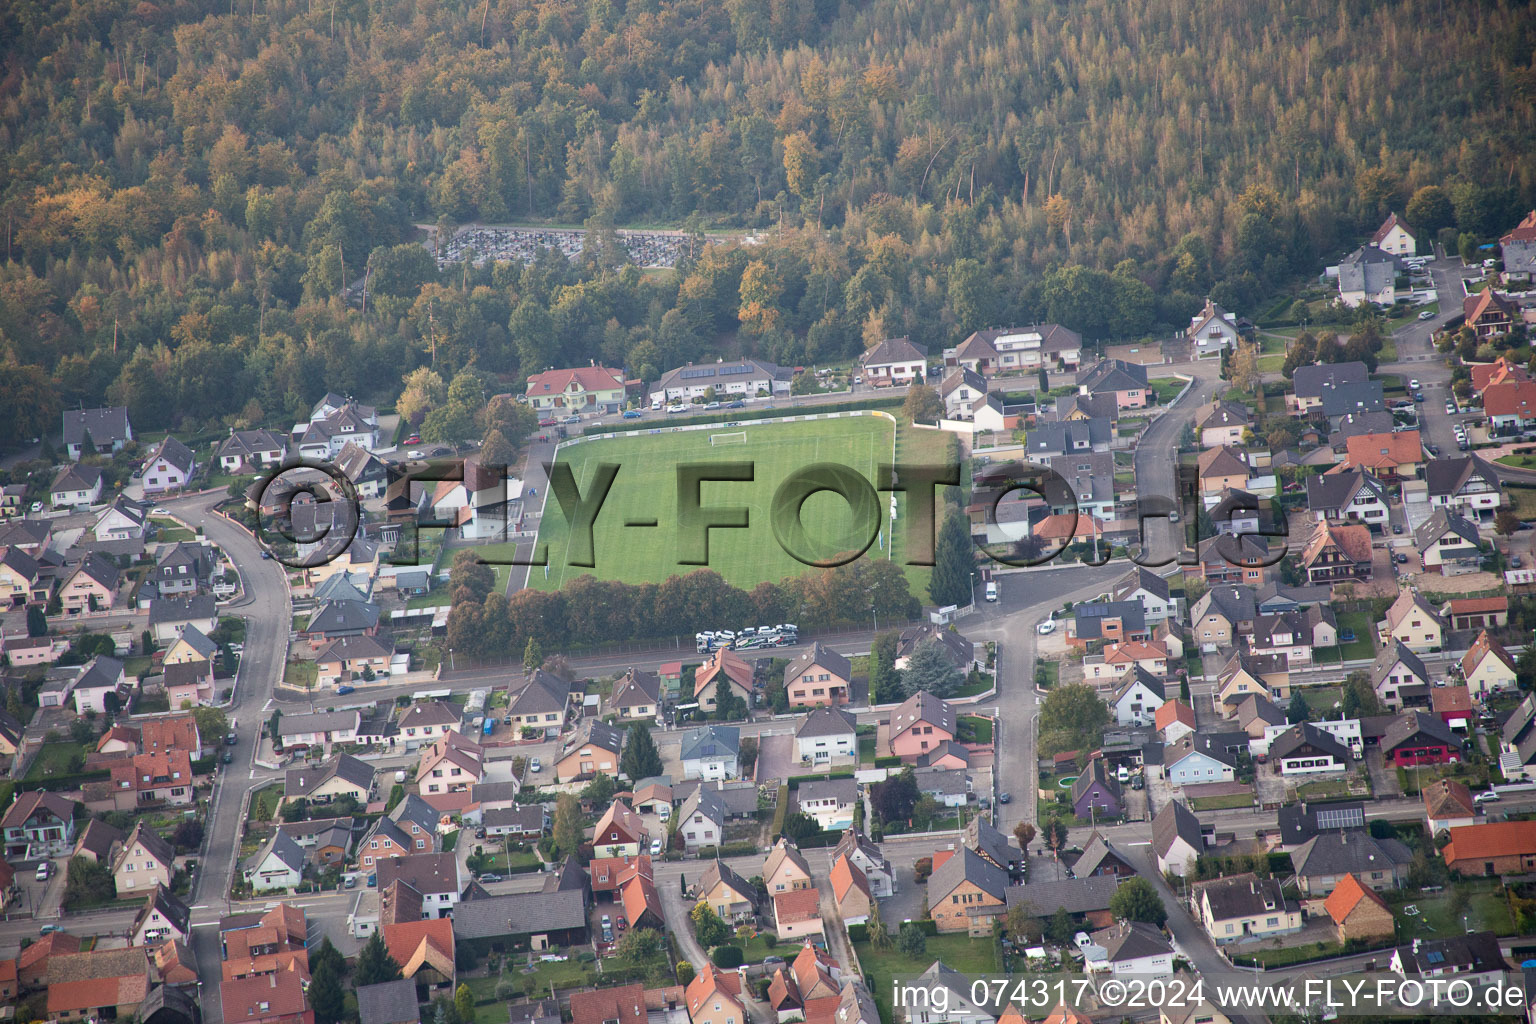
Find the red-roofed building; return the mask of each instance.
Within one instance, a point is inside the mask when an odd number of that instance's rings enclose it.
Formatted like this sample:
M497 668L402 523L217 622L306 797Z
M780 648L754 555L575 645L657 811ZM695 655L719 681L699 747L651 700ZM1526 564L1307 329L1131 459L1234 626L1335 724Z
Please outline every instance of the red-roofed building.
M706 962L685 989L685 1001L692 1024L747 1024L746 1009L740 999L740 977L734 972L725 972Z
M625 378L622 370L605 367L590 366L545 371L528 378L526 396L530 405L537 411L567 410L571 412L615 412L623 402L625 393Z
M1363 434L1347 437L1345 466L1367 470L1383 481L1415 477L1425 460L1420 432L1416 429L1407 431Z
M773 903L775 930L781 941L813 937L824 938L823 922L820 912L820 892L815 887L791 890L774 894Z
M1465 325L1473 330L1479 340L1510 332L1514 321L1520 317L1518 308L1514 302L1495 292L1490 285L1476 295L1469 295L1463 301Z
M190 754L187 750L173 749L162 753L145 753L134 755L129 762L113 765L111 769L111 784L120 809L127 809L146 804L160 802L176 805L193 803L195 792ZM132 801L128 802L125 794L132 794Z
M1473 390L1480 393L1489 386L1509 381L1527 381L1531 379L1530 374L1521 366L1508 360L1503 355L1491 362L1469 365Z
M145 753L167 753L174 750L186 752L193 761L202 757L200 738L195 719L189 714L143 720L138 725L141 736L141 750Z
M834 902L843 921L849 925L865 923L870 915L873 901L868 881L863 871L844 854L838 857L831 867L830 880Z
M648 855L642 855L621 872L619 879L618 900L623 909L624 918L631 927L647 927L659 930L666 930L660 898L655 886L651 860Z
M1467 728L1475 714L1474 704L1468 687L1463 685L1434 688L1431 694L1431 711L1448 725L1457 728Z
M1155 713L1154 722L1156 730L1162 735L1165 743L1172 743L1195 730L1196 720L1192 707L1179 700L1171 700L1160 705Z
M296 972L280 972L221 982L220 990L224 1024L314 1024L314 1012L308 1007L303 978Z
M1446 613L1451 630L1469 630L1501 627L1508 624L1509 602L1506 596L1454 599L1448 602Z
M644 987L640 982L623 986L573 993L570 998L570 1008L572 1015L572 1024L645 1024L648 1018Z
M452 986L455 980L455 942L451 918L440 917L431 919L382 924L380 930L393 960L400 965L403 976L427 987Z
M44 986L48 979L48 960L53 956L80 952L80 940L78 936L61 932L57 932L43 937L22 950L16 958L18 984L25 989L36 989Z
M1527 381L1507 381L1487 387L1482 392L1484 409L1493 433L1512 432L1524 429L1536 420L1536 382Z
M1362 884L1354 874L1345 874L1324 902L1324 908L1334 923L1340 943L1358 939L1368 939L1392 936L1394 932L1394 918L1384 899L1369 887Z
M1536 868L1536 821L1507 821L1477 824L1449 829L1450 841L1443 851L1443 857L1448 868L1461 871L1464 876L1492 876L1529 872Z

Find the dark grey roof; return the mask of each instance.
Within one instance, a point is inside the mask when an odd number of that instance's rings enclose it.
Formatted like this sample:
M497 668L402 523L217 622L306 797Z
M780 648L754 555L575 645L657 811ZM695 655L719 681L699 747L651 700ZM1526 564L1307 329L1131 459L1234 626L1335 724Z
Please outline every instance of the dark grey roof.
M131 430L127 408L119 406L78 410L65 410L62 414L62 436L64 445L81 444L86 431L90 433L93 444L98 447L117 441L127 441Z
M1455 535L1474 547L1481 547L1481 541L1476 527L1460 513L1445 507L1435 509L1429 518L1420 524L1414 531L1415 546L1422 552L1446 535Z
M1210 906L1212 915L1217 920L1253 916L1285 909L1288 905L1280 882L1275 879L1259 879L1252 872L1196 884L1197 901L1203 896ZM1289 907L1295 908L1296 904L1290 902Z
M951 705L925 690L917 693L910 697L891 714L890 733L894 738L920 720L952 734L956 731L956 715Z
M716 792L703 785L692 792L682 804L678 812L678 821L685 822L696 813L702 813L707 819L723 825L727 817L727 813L723 803Z
M456 726L459 722L461 717L455 707L443 701L433 700L422 703L416 703L407 708L401 717L400 726L405 727L425 728L445 725Z
M1071 798L1074 804L1086 793L1095 781L1119 801L1122 792L1119 782L1110 772L1106 761L1102 758L1095 758L1088 763L1086 769L1082 771L1074 782L1071 791Z
M1257 614L1254 589L1245 585L1221 584L1211 588L1201 600L1196 602L1198 607L1202 603L1207 606L1196 615L1197 619L1213 611L1219 613L1231 623L1235 624L1255 619Z
M1165 681L1150 673L1139 664L1133 664L1122 676L1111 691L1110 695L1112 703L1117 703L1139 683L1161 700L1165 700Z
M1498 476L1487 462L1475 455L1436 459L1426 462L1424 477L1430 498L1455 496L1473 477L1480 477L1491 486L1498 488Z
M801 783L796 793L797 806L810 801L832 799L836 800L840 806L850 806L858 800L858 784L850 778L812 780ZM700 792L707 791L701 788Z
M1406 865L1412 860L1412 853L1403 843L1393 838L1375 839L1365 830L1327 830L1318 833L1300 845L1291 855L1294 868L1299 877L1325 877L1345 874L1389 871Z
M279 830L274 832L256 853L246 862L248 870L256 870L271 856L275 856L283 865L291 870L301 872L305 861L304 852L294 839L285 832Z
M1010 888L1006 872L981 856L970 848L963 846L934 870L928 881L928 891L933 902L945 898L964 881L970 881L983 891L998 899L1004 899Z
M1313 364L1296 368L1292 380L1292 387L1295 395L1302 398L1320 398L1329 385L1335 386L1346 383L1365 383L1368 378L1368 371L1364 363L1359 361Z
M610 702L612 707L629 707L639 705L657 705L661 698L661 686L659 677L656 673L631 667L615 684Z
M708 725L688 731L682 739L680 756L682 760L725 758L734 758L739 754L740 728L732 726Z
M1138 566L1115 583L1110 592L1110 596L1117 601L1131 599L1130 595L1139 590L1145 590L1154 596L1166 601L1171 596L1168 580L1145 568Z
M317 847L338 846L345 851L350 851L354 824L354 819L349 816L344 817L314 819L279 824L279 829L287 833L297 841L312 839Z
M1411 670L1420 681L1427 684L1432 679L1422 659L1399 640L1394 638L1389 646L1378 653L1372 668L1372 685L1377 687L1399 661Z
M1008 842L1007 838L983 816L978 815L968 823L962 833L962 841L964 846L983 854L997 864L1004 866L1015 864L1020 860L1020 851Z
M124 663L118 659L103 655L96 655L82 672L75 686L80 689L90 689L112 685L124 671Z
M541 804L521 804L510 808L490 808L482 811L482 825L488 828L514 828L525 833L542 832L545 821L545 810Z
M320 733L354 729L360 720L360 712L354 709L338 711L321 711L301 714L283 715L278 722L278 734L279 738L308 733Z
M214 618L217 614L217 603L211 595L198 595L184 598L155 598L150 601L148 622L151 627L166 622L182 622Z
M1107 391L1119 391L1148 387L1148 375L1144 366L1117 359L1102 359L1091 367L1080 371L1075 378L1080 391L1093 394Z
M380 615L379 608L371 603L345 600L327 602L312 616L306 627L306 632L332 634L347 632L361 632L378 626Z
M185 475L190 474L195 464L195 456L191 449L172 436L167 435L144 460L143 465L147 467L157 459L163 459Z
M956 630L931 623L926 623L903 629L898 637L897 658L910 656L920 644L927 642L935 642L940 644L952 663L963 670L968 669L974 658L974 644Z
M328 577L315 588L314 599L317 604L323 604L331 602L366 602L368 598L367 594L353 582L348 573L338 572Z
M1026 449L1028 454L1036 458L1087 452L1110 444L1113 439L1114 425L1106 417L1094 416L1084 420L1069 420L1039 421L1027 432Z
M811 648L794 659L785 670L784 678L786 683L802 674L813 665L826 669L839 678L851 681L852 675L851 663L848 658L824 646L818 641L812 644Z
M1339 417L1336 429L1329 434L1329 446L1337 450L1343 450L1347 445L1347 441L1350 437L1372 434L1393 432L1396 422L1391 411L1372 411L1351 412Z
M1418 736L1424 736L1458 750L1463 742L1440 716L1418 711L1408 711L1399 716L1380 741L1382 752L1387 753Z
M1154 851L1161 857L1168 854L1176 838L1182 838L1198 853L1203 852L1204 844L1199 820L1185 805L1176 800L1170 800L1154 817L1152 831Z
M1078 877L1088 877L1092 875L1107 862L1116 861L1134 871L1134 867L1096 830L1091 836L1083 852L1072 866L1073 873Z
M1276 760L1286 757L1304 745L1328 754L1343 765L1348 765L1350 757L1348 748L1331 734L1309 723L1301 723L1293 726L1275 738L1270 745L1269 756Z
M135 918L133 931L137 931L152 912L158 911L183 938L189 933L191 911L189 907L162 885L157 884L154 892Z
M1397 947L1394 954L1401 962L1404 974L1441 974L1453 971L1459 975L1508 970L1508 965L1502 954L1499 940L1493 932L1483 931L1445 938L1420 941Z
M1184 735L1174 742L1164 744L1164 765L1170 768L1185 758L1195 753L1203 754L1229 767L1236 767L1236 758L1223 742L1222 734L1203 731L1198 731ZM1243 734L1246 746L1247 735Z
M1346 256L1337 267L1340 291L1362 291L1369 295L1378 293L1393 282L1401 266L1399 258L1373 245L1365 245Z
M102 473L99 468L87 465L70 465L61 469L50 486L50 493L90 490L99 485L102 479Z
M1196 430L1236 426L1247 426L1253 422L1252 412L1246 407L1240 404L1223 400L1219 400L1199 407L1196 412Z
M1364 470L1356 468L1339 472L1307 477L1307 507L1313 511L1338 511L1346 506L1363 490L1372 494L1385 505L1386 499L1384 487L1376 478Z
M569 743L562 749L565 753L590 744L608 750L617 755L621 752L625 732L598 719L586 718L582 722Z
M285 450L286 444L280 436L268 430L259 430L237 431L233 432L220 444L216 454L219 458L237 456L244 459L254 454Z
M925 360L927 355L926 347L912 342L906 337L884 339L865 352L860 358L860 365L865 366Z
M1311 626L1306 612L1296 611L1286 611L1256 615L1252 643L1253 648L1268 648L1282 642L1275 639L1277 634L1281 636L1289 634L1294 638L1291 643L1311 647Z
M791 367L782 367L762 359L748 358L722 363L688 364L666 371L649 390L653 393L674 388L716 383L721 380L733 384L738 381L789 380L794 373Z
M92 551L82 559L76 571L85 574L109 590L116 590L120 577L120 573L116 565L97 552Z
M1059 909L1065 909L1068 913L1077 914L1105 910L1121 883L1116 876L1101 875L1051 881L1038 881L1008 888L1005 899L1009 908L1020 905L1030 908L1034 916L1049 916Z
M914 778L921 793L937 796L951 796L967 793L967 774L964 770L927 767L914 769Z
M805 716L795 733L796 738L842 735L848 735L856 733L857 720L853 714L841 708L822 706L814 709Z
M572 687L569 681L541 669L537 669L524 685L512 698L508 706L508 713L516 715L563 713L567 707Z
M1240 725L1245 729L1256 720L1260 721L1265 725L1278 725L1286 722L1286 713L1264 695L1255 694L1250 696L1238 705L1237 718Z
M722 882L739 894L748 902L755 904L757 900L757 891L755 887L718 859L714 859L707 867L700 879L698 890L700 894L706 893Z
M546 999L536 1001L508 1003L509 1017L509 1024L560 1024L561 1014L558 1002Z
M289 797L306 796L331 779L338 777L359 787L366 791L370 789L373 781L374 770L371 765L351 755L341 754L318 765L288 769L285 779L285 795Z
M454 931L457 939L490 938L586 928L585 900L582 892L574 888L552 892L516 893L475 900L454 907Z
M1130 961L1135 959L1171 953L1173 948L1161 930L1147 923L1122 921L1109 928L1092 933L1093 942L1105 949L1110 962Z
M1345 829L1364 829L1366 825L1363 801L1342 801L1325 803L1300 803L1283 805L1278 812L1278 820L1283 845L1295 847L1323 831Z
M457 894L459 887L457 856L454 852L422 853L405 856L392 856L376 860L379 892L387 889L392 882L398 880L408 884L424 897L450 893Z
M873 862L881 865L883 870L889 873L889 862L877 845L861 832L850 829L845 831L831 854L834 861L840 856L853 854L856 850Z
M1101 623L1104 618L1118 617L1122 620L1125 632L1138 632L1146 628L1144 607L1138 601L1108 601L1086 602L1075 605L1073 611L1076 624L1076 635L1082 639L1097 639L1101 634Z
M356 994L360 1024L419 1024L420 1016L415 980L402 978L397 980L356 987Z

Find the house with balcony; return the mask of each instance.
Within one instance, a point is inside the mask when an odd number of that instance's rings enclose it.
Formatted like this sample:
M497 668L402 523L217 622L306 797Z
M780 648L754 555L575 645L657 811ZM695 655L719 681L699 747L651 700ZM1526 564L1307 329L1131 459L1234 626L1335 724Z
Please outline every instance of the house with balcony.
M853 673L848 659L818 642L813 642L811 649L798 657L785 668L784 685L791 708L826 706L840 706L849 703L851 682Z
M865 383L875 387L900 386L915 382L921 383L925 380L927 352L926 347L912 342L906 337L882 340L859 356L859 362Z
M974 332L958 346L943 352L945 366L963 367L986 377L1001 374L1036 371L1042 368L1074 369L1081 361L1082 338L1080 334L1053 322L1022 327L990 328Z
M625 398L625 373L620 369L596 366L548 370L528 377L525 395L528 404L542 415L560 415L589 412L606 414L618 411Z

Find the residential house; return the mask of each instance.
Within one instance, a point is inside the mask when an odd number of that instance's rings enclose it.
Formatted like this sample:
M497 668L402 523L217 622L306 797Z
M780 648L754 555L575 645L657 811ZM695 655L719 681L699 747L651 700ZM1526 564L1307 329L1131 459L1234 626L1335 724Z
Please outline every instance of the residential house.
M148 627L154 640L160 643L172 643L190 624L206 635L213 633L218 627L218 606L212 595L197 595L183 598L152 598L149 604Z
M1225 310L1208 297L1201 311L1192 317L1183 335L1193 344L1197 358L1212 354L1218 354L1225 349L1234 348L1241 335L1237 316Z
M757 896L756 887L741 877L717 858L711 862L700 878L697 889L698 900L707 903L722 920L733 925L750 921L755 912Z
M1432 677L1424 663L1411 648L1394 638L1390 640L1376 658L1371 671L1373 689L1384 707L1394 711L1401 709L1405 704L1427 699Z
M662 713L662 698L660 677L655 673L630 667L614 685L612 696L609 701L609 707L623 721L647 720L656 718Z
M1165 702L1163 679L1138 665L1132 665L1124 674L1110 693L1106 702L1110 705L1117 724L1124 726L1144 726L1153 724L1157 711Z
M1110 601L1117 602L1133 600L1141 604L1145 621L1150 623L1166 620L1172 612L1174 605L1170 592L1168 580L1147 569L1139 567L1132 570L1113 585L1109 592Z
M1231 782L1235 779L1236 760L1215 734L1196 731L1173 743L1163 745L1163 772L1170 785L1180 786L1216 782Z
M421 1024L420 1006L417 1001L416 985L413 980L403 977L392 981L356 986L355 991L358 1006L359 1024ZM558 1012L555 1016L558 1023Z
M889 748L892 755L901 757L905 761L913 762L923 754L953 740L957 730L956 716L952 706L924 690L909 698L892 713L889 722Z
M972 934L991 933L991 918L973 915L969 911L985 907L1002 907L1006 905L1009 882L1007 872L968 847L962 847L935 868L927 883L927 894L931 914L940 933L962 932Z
M896 892L895 874L889 862L881 852L878 846L861 833L850 829L846 831L832 853L834 859L846 856L864 875L874 896L883 898Z
M1161 808L1153 818L1152 845L1157 858L1158 870L1165 874L1171 873L1187 878L1192 874L1195 859L1204 853L1205 846L1200 823L1193 813L1177 799L1172 799Z
M1351 755L1349 748L1329 732L1307 722L1290 726L1268 741L1268 757L1271 771L1282 776L1292 776L1345 771L1350 767Z
M234 431L216 448L215 457L220 471L227 474L246 473L282 463L287 456L287 443L282 437L264 429Z
M470 788L484 779L485 751L479 744L452 730L423 751L416 772L415 780L421 796L440 810L450 810L457 801L459 810L469 802ZM459 796L458 800L444 799Z
M1288 666L1283 658L1271 656L1256 656L1238 649L1220 670L1217 677L1217 693L1222 705L1233 711L1250 696L1258 695L1275 700L1288 699L1290 690Z
M384 461L367 449L353 442L347 442L338 454L335 461L336 467L351 483L359 496L366 499L378 498L385 493L389 480L389 470Z
M833 899L840 919L848 926L867 922L875 902L868 881L861 870L844 855L834 860L830 873L830 882Z
M1469 688L1465 685L1447 685L1432 689L1430 697L1431 712L1451 729L1469 730L1477 712Z
M786 837L780 837L773 846L763 865L762 876L766 890L770 895L796 889L808 888L813 884L808 863L798 849Z
M1445 507L1440 507L1416 527L1412 535L1425 572L1438 571L1444 576L1455 576L1480 571L1482 558L1481 540L1476 526L1462 515Z
M100 468L84 465L69 465L61 469L49 487L50 503L57 508L69 508L93 505L100 500L103 490L103 477Z
M327 803L340 797L350 797L361 806L366 805L372 795L374 769L371 764L349 754L341 754L315 765L304 765L286 771L283 803L301 799L314 803Z
M1480 700L1494 693L1513 691L1518 688L1517 674L1512 656L1485 630L1481 631L1461 660L1461 667L1468 691Z
M945 366L960 366L987 376L1025 371L1034 371L1044 367L1075 368L1080 361L1082 344L1081 334L1053 322L1022 327L992 328L973 332L957 348L943 352Z
M594 827L593 849L596 856L607 857L638 856L649 847L649 832L642 818L637 814L622 800L615 800Z
M1487 387L1483 392L1483 412L1487 417L1490 431L1495 437L1521 433L1536 427L1536 382L1528 381L1509 381Z
M162 753L141 753L111 764L109 788L113 795L113 808L119 810L132 810L145 804L160 803L175 805L191 804L195 799L195 787L189 751L173 749Z
M1083 602L1072 607L1073 618L1068 630L1068 642L1076 641L1080 645L1095 640L1119 642L1129 640L1150 640L1150 634L1142 604L1136 600Z
M322 747L328 751L333 743L353 744L358 742L358 732L361 722L361 712L355 709L335 711L323 711L282 716L278 721L276 741L279 749L286 750L291 748Z
M174 437L167 435L151 452L142 464L141 471L142 488L145 495L152 495L181 490L187 486L196 470L196 459L192 450Z
M162 660L167 667L179 664L200 663L210 665L217 651L216 644L193 623L188 623L183 625L179 633L166 650Z
M1366 245L1349 254L1338 264L1338 286L1340 302L1352 308L1368 303L1385 306L1391 305L1397 300L1396 279L1402 267L1400 258L1373 245Z
M1071 805L1075 816L1082 819L1119 817L1124 811L1123 795L1121 787L1103 758L1094 758L1078 776L1070 791Z
M378 819L359 845L359 861L364 869L371 869L381 860L393 857L402 857L415 853L438 850L440 845L437 829L439 813L418 794L408 792L403 800L385 816Z
M957 367L945 374L938 387L938 393L944 403L946 420L967 420L971 418L975 407L986 402L988 385L982 375L967 367Z
M105 655L96 655L82 670L72 689L72 695L76 713L80 715L117 713L121 709L127 690L124 662Z
M814 887L772 894L770 902L772 907L774 928L780 941L799 939L814 939L824 940L824 928L820 908L820 891Z
M1252 473L1246 453L1240 448L1228 445L1222 445L1201 451L1197 458L1197 474L1200 491L1207 504L1214 504L1224 490L1248 488Z
M1472 796L1466 785L1453 779L1439 779L1426 785L1422 793L1426 822L1432 836L1454 827L1463 827L1475 824L1477 810Z
M193 594L210 583L216 562L213 550L205 545L186 542L177 542L160 554L151 578L159 596L164 597L182 594Z
M1450 841L1441 852L1448 869L1461 872L1463 876L1497 876L1528 873L1536 868L1536 821L1504 821L1482 823L1449 829Z
M1482 291L1474 295L1467 295L1463 300L1464 325L1473 332L1479 340L1485 340L1509 333L1515 324L1523 322L1519 305L1509 298L1495 291L1491 284L1484 286Z
M686 848L691 852L707 846L717 846L723 842L727 811L715 789L700 786L691 793L678 810L676 831L683 839Z
M1397 947L1392 953L1389 963L1391 970L1405 977L1420 979L1441 979L1441 985L1452 980L1468 985L1469 989L1484 987L1501 979L1511 967L1502 952L1500 941L1492 931L1480 931L1441 939L1423 940L1415 939L1412 944Z
M904 385L914 382L922 383L925 377L927 353L926 347L912 342L906 337L883 340L864 352L858 359L865 382L875 387Z
M168 716L139 719L140 742L139 749L146 754L170 754L177 751L184 753L193 760L200 760L204 753L202 739L197 726L195 717L189 714L173 714ZM223 737L214 737L215 742Z
M1114 477L1116 469L1114 455L1108 452L1085 452L1052 457L1049 461L1049 467L1065 484L1065 488L1050 488L1053 495L1052 511L1059 515L1090 516L1099 521L1108 522L1115 519L1116 494Z
M81 831L71 853L71 858L83 857L91 862L110 866L113 855L126 838L126 834L98 818L91 818Z
M1373 234L1370 240L1370 244L1389 254L1401 257L1412 256L1416 251L1415 233L1395 212L1391 212L1383 223Z
M753 683L754 671L751 665L729 648L719 648L695 671L694 697L702 710L711 712L716 710L716 697L721 678L728 680L731 690L749 706L753 698Z
M1387 610L1385 619L1378 628L1384 644L1396 639L1416 653L1438 651L1444 644L1447 624L1437 611L1415 590L1405 588Z
M456 731L460 723L461 716L454 707L443 701L434 700L411 704L400 717L399 734L404 738L406 751L411 751L442 737L451 731Z
M379 448L379 421L376 409L343 399L339 404L323 398L312 411L309 422L296 424L290 434L290 444L300 455L333 460L349 442L371 450Z
M784 683L791 708L842 705L849 703L852 672L849 659L814 641L810 650L797 657L785 668Z
M1212 448L1242 445L1246 431L1251 430L1253 423L1252 412L1242 405L1222 399L1200 406L1195 412L1195 430L1202 448Z
M46 1005L47 1020L56 1022L137 1018L155 980L147 950L139 945L124 948L96 950L52 956L47 960Z
M1275 879L1259 879L1253 872L1195 883L1193 901L1198 919L1211 939L1219 945L1254 938L1273 938L1300 930L1302 923L1301 907L1285 896L1280 881Z
M175 870L175 854L172 845L141 820L123 842L110 863L118 898L152 895L157 887L170 888Z
M999 1011L994 1001L975 999L978 993L966 976L936 960L929 969L915 979L913 983L920 991L928 993L929 1008L922 1010L914 1008L910 1011L916 1020L926 1024L999 1024Z
M1028 430L1025 444L1026 452L1032 461L1040 463L1055 457L1096 452L1108 452L1114 439L1114 424L1107 418L1094 417L1080 420L1037 421L1034 427Z
M1194 731L1196 724L1196 719L1192 708L1181 700L1166 701L1157 708L1154 717L1154 728L1162 737L1165 744L1174 742Z
M43 604L47 602L52 583L51 574L45 577L37 560L17 546L0 547L0 599L4 599L4 606L21 607L27 604Z
M301 632L309 641L312 646L318 648L326 641L346 636L376 635L380 614L379 607L370 602L336 601L320 604Z
M1367 527L1355 524L1335 525L1325 522L1317 522L1302 552L1301 563L1309 583L1317 585L1370 580L1372 576L1372 551L1370 534Z
M346 863L351 852L354 821L353 817L341 817L303 820L295 822L278 824L278 828L288 833L306 852L311 862L320 868Z
M795 754L802 763L824 765L858 759L857 722L854 715L841 708L819 707L805 716L795 733Z
M1204 651L1212 651L1231 646L1243 635L1252 635L1258 618L1254 590L1249 586L1224 584L1212 587L1196 601L1191 611L1194 637Z
M1130 878L1136 874L1136 867L1099 833L1095 830L1091 835L1082 853L1072 865L1073 877L1082 878L1101 876L1112 876L1118 878Z
M1368 471L1381 480L1389 483L1416 477L1425 463L1423 444L1418 429L1380 433L1369 433L1352 436L1347 439L1345 466Z
M324 687L336 687L341 685L372 681L388 673L393 649L392 640L388 644L378 636L364 635L339 637L326 643L316 655L317 685Z
M688 731L683 736L680 753L684 779L720 780L737 778L739 770L740 729L734 726L706 725Z
M1292 391L1287 397L1288 409L1295 414L1304 415L1322 411L1325 395L1342 388L1367 385L1368 371L1364 363L1356 360L1338 363L1320 363L1296 368L1292 381Z
M1007 838L984 817L979 815L968 822L961 833L962 845L972 850L1002 870L1009 873L1010 878L1015 877L1022 869L1024 855L1022 851L1009 842Z
M691 1024L747 1024L748 1019L745 1007L740 998L741 979L737 973L722 971L711 963L705 963L685 989L685 999Z
M120 450L134 438L126 407L114 407L68 410L62 412L62 438L69 461L80 461L87 442L98 453L114 453Z
M1451 599L1441 610L1451 629L1457 631L1467 631L1489 627L1499 628L1509 624L1509 602L1507 596L1499 595L1490 597Z
M528 404L541 414L594 412L606 414L617 412L623 403L625 395L625 375L623 370L606 367L589 366L548 370L528 377L525 395Z
M96 552L89 552L65 581L58 594L65 616L73 616L112 609L114 602L121 576L117 567L104 556Z
M899 635L894 668L905 669L912 656L922 644L937 643L949 662L964 674L978 665L975 645L955 629L943 627L930 623L904 628Z
M156 886L136 917L129 933L131 945L143 946L156 945L169 939L185 943L191 940L190 921L190 908L163 886Z
M416 916L420 919L433 919L450 917L464 887L458 855L451 852L423 853L380 859L375 862L380 892L386 892L395 884L407 886L419 896L420 907Z
M1291 854L1296 873L1297 885L1304 896L1318 898L1331 891L1348 875L1354 875L1362 884L1376 891L1399 889L1405 884L1412 851L1396 838L1377 839L1365 830L1340 829L1321 832L1300 845Z
M546 737L558 735L564 726L572 688L570 681L539 668L534 670L520 689L511 695L506 713L515 728L535 730ZM650 706L653 716L658 710L653 702Z
M749 358L727 362L696 364L690 363L665 372L651 388L649 395L652 402L687 403L704 399L711 391L718 398L734 397L745 398L787 395L791 387L793 368L780 366L760 359Z
M285 832L278 830L273 833L245 863L244 874L245 879L255 893L294 889L302 882L305 865L304 850Z
M1447 507L1480 524L1489 523L1502 500L1498 476L1486 461L1475 454L1461 457L1435 459L1425 465L1425 479L1431 508Z
M1347 873L1335 886L1324 902L1324 908L1334 925L1338 941L1344 943L1355 941L1372 942L1395 935L1396 921L1390 908L1376 890L1363 884L1353 873Z
M267 975L255 975L223 982L219 987L225 1024L314 1024L315 1016L306 996L306 980L301 973L290 971L281 971Z
M638 982L629 985L571 993L570 1001L573 1024L646 1024L648 1019L644 986Z
M1092 366L1077 373L1076 380L1079 394L1087 396L1113 395L1117 409L1140 409L1151 404L1153 394L1148 383L1148 374L1144 366L1115 359L1102 359Z
M1528 281L1536 276L1536 209L1522 219L1514 230L1501 237L1500 243L1506 281L1513 279Z
M1099 963L1115 977L1149 978L1167 978L1173 975L1173 948L1159 928L1142 922L1120 921L1109 928L1094 932L1090 937L1094 945L1104 950L1105 956Z
M1379 742L1385 762L1396 767L1410 767L1426 764L1460 763L1464 750L1463 742L1439 716L1415 710L1404 711L1389 727Z
M1288 668L1311 664L1313 647L1328 647L1337 645L1337 625L1332 609L1326 607L1259 615L1255 620L1254 630L1249 642L1249 651L1258 656L1280 655L1286 657ZM1316 621L1311 620L1315 613Z

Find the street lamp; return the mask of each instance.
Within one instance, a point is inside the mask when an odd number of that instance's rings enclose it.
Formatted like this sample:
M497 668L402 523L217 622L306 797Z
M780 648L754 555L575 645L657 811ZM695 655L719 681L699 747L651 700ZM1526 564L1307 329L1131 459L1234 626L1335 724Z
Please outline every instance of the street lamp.
M454 659L453 654L453 650L450 646L449 650L450 658L450 671L456 671Z

